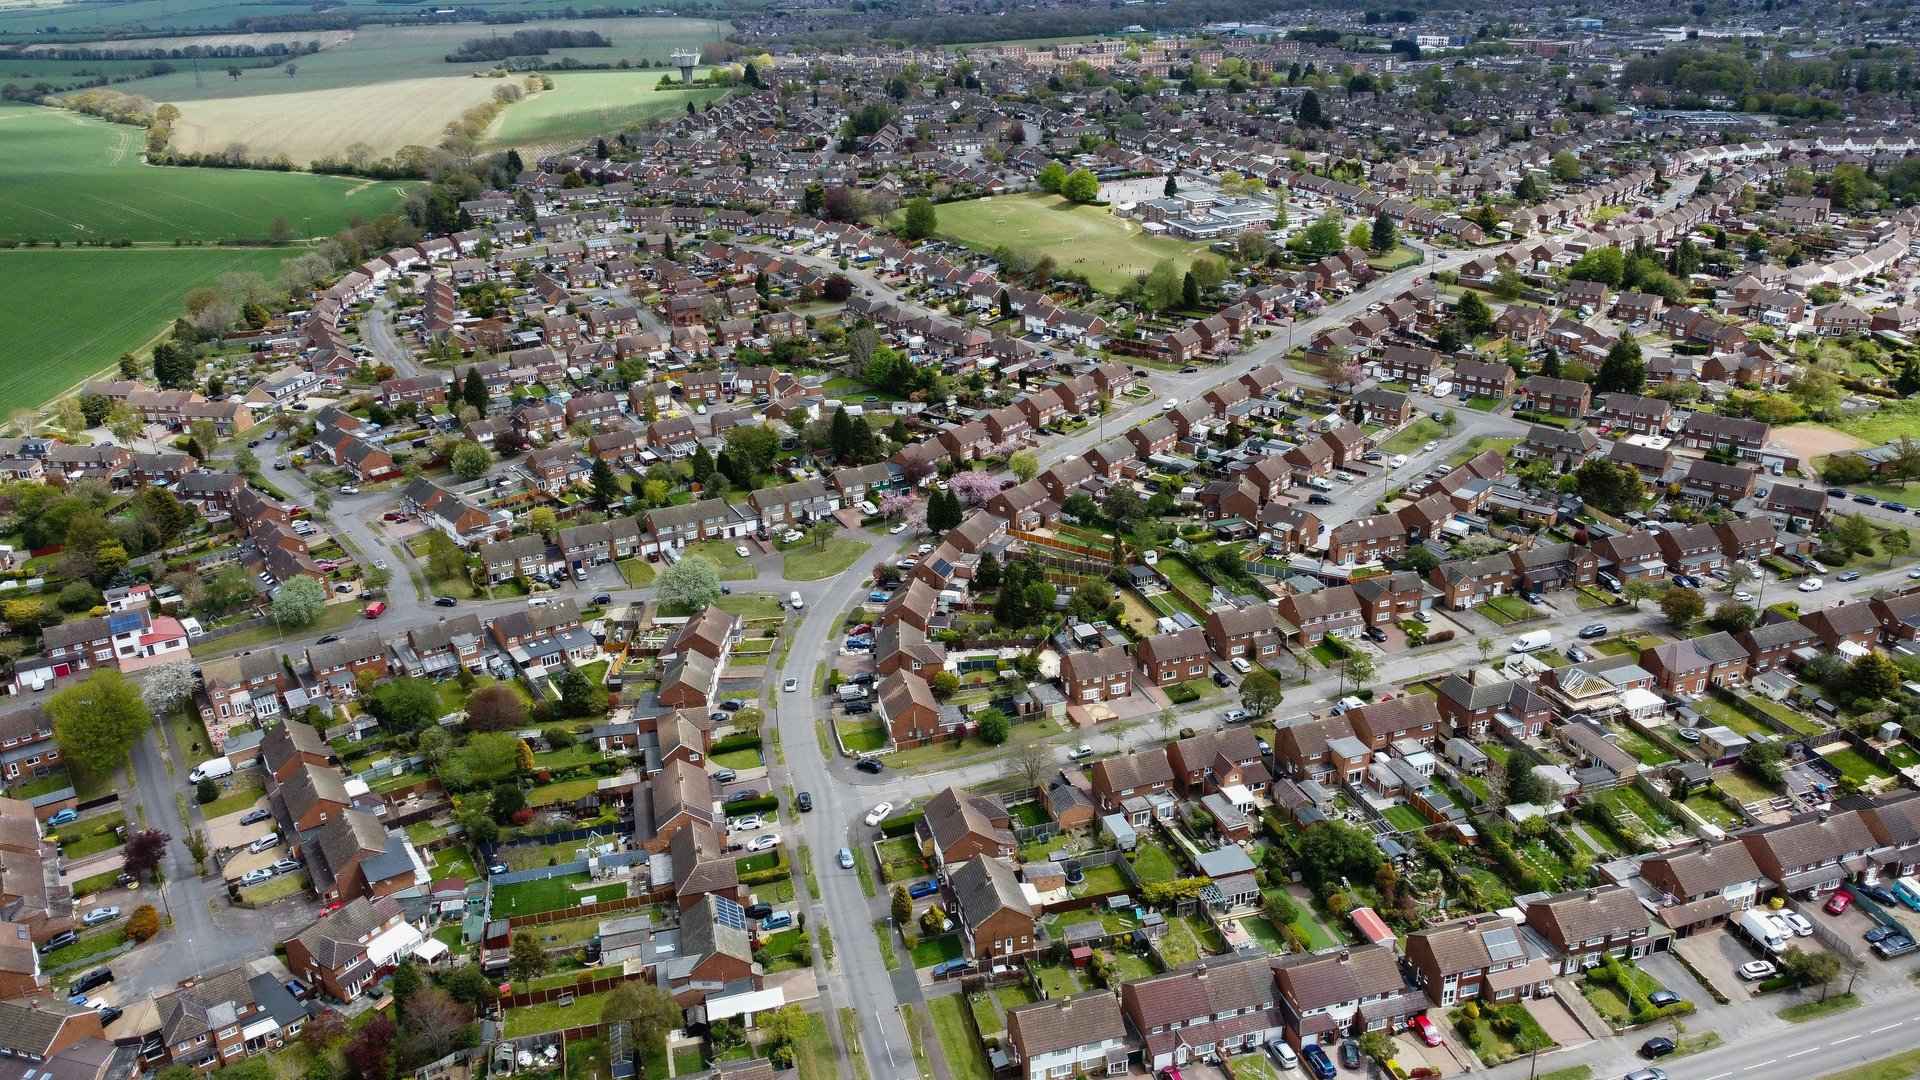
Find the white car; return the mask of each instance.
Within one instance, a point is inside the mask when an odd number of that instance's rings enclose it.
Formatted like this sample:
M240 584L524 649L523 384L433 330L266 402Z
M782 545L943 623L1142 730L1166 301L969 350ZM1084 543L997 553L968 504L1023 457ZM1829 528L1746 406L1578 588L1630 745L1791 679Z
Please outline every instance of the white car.
M749 549L743 544L741 545L736 545L735 550L737 554L743 559L752 557Z
M358 495L360 490L357 486L352 485L344 485L339 488L339 493L346 495Z
M1242 657L1234 657L1229 660L1232 667L1238 672L1244 675L1252 672L1252 664Z
M1750 603L1755 599L1752 593L1744 591L1735 591L1732 595L1733 599L1742 603Z
M877 826L891 814L893 807L889 802L883 802L873 807L866 816L865 823L869 826Z
M1440 444L1436 441L1428 441L1422 448L1422 453L1430 453L1437 449Z
M1809 593L1821 590L1825 584L1821 579L1816 577L1806 579L1797 587L1799 592Z
M1776 965L1768 961L1756 960L1742 964L1738 971L1741 978L1750 981L1756 981L1770 978L1779 972Z
M794 692L797 688L797 679L788 678L784 681L783 688L783 692Z
M796 530L789 530L780 537L784 542L791 543L796 543L804 539L804 534Z
M907 522L902 521L897 523L890 527L886 532L890 535L896 535L906 530L909 526Z
M1160 405L1160 410L1164 412L1170 412L1179 407L1179 402L1177 398L1167 398L1162 401Z
M1069 754L1071 760L1079 761L1092 756L1095 751L1090 745L1083 743L1074 748Z
M780 836L776 833L765 833L756 837L746 845L746 850L750 852L760 852L776 848L780 842Z
M730 821L728 825L729 830L750 830L762 828L766 823L760 814L750 814Z
M1390 468L1398 468L1404 466L1407 462L1407 456L1403 454L1395 454L1388 462Z
M1795 911L1783 911L1777 916L1798 936L1814 936L1814 927L1806 917Z
M257 868L244 874L241 880L242 886L250 886L262 883L269 880L274 876L274 872L269 868Z
M934 551L934 546L930 543L923 543L918 546L917 553L922 556L930 554Z

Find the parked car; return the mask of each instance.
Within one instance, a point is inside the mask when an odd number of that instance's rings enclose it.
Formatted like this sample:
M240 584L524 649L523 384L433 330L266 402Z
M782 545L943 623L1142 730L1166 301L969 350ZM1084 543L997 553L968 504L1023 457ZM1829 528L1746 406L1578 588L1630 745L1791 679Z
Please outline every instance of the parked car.
M940 890L936 880L928 879L911 884L908 888L909 896L914 899L922 898L936 894Z
M1096 752L1089 744L1081 743L1068 753L1070 760L1079 761L1092 756Z
M1357 1040L1350 1038L1342 1040L1340 1047L1340 1063L1350 1069L1360 1069L1362 1062L1362 1053Z
M881 802L872 808L865 818L865 823L869 826L877 826L891 814L893 807L890 802Z
M937 978L944 977L963 971L970 966L970 962L964 958L956 958L943 961L933 966L932 975Z
M780 839L778 833L764 833L750 841L746 846L746 850L750 852L766 851L778 846Z
M77 820L79 815L75 808L67 808L59 811L48 818L46 824L54 827L67 825Z
M81 921L83 926L92 927L120 917L122 909L118 906L110 905L95 908L87 912Z
M249 850L256 854L279 845L281 840L277 832L265 835L254 840L249 846Z
M271 811L265 808L258 808L249 811L240 818L240 824L246 826L270 820L272 816Z
M1442 1045L1443 1040L1436 1026L1428 1016L1422 1014L1412 1017L1409 1022L1411 1026L1428 1047L1437 1047Z
M100 1023L103 1028L109 1026L123 1014L123 1008L111 1005L98 1009Z
M796 805L798 810L803 813L812 811L813 805L813 798L810 792L803 791L798 793L796 800Z
M301 864L298 860L282 858L274 863L268 868L275 874L289 873L301 869Z
M1851 893L1844 891L1838 891L1831 896L1824 906L1824 910L1829 914L1838 915L1843 914L1851 905L1853 898Z
M1810 921L1798 912L1789 910L1781 912L1779 916L1793 931L1798 936L1811 937L1814 933L1814 928Z
M1649 1067L1628 1073L1624 1080L1669 1080L1668 1076L1662 1069L1655 1067Z
M1648 995L1648 1002L1656 1008L1662 1008L1679 1003L1682 999L1677 993L1669 989L1662 988L1653 992Z
M1741 978L1750 981L1758 981L1773 977L1778 971L1776 965L1771 962L1762 960L1754 960L1741 965L1738 971Z
M1222 688L1228 688L1231 684L1231 679L1223 672L1215 671L1211 673L1211 679L1215 685Z
M74 931L70 930L58 933L39 946L39 951L44 955L73 944L78 940L77 935Z
M747 814L742 817L728 821L727 828L731 831L745 831L761 829L766 823L760 814Z
M244 874L241 880L242 886L250 886L260 884L269 880L274 876L274 872L267 868L257 868Z
M435 606L444 607L452 607L458 604L457 598L450 596L440 596L435 598L434 602Z
M1824 583L1819 577L1812 577L1801 582L1797 588L1799 592L1808 593L1818 591L1823 588Z
M1320 1046L1310 1043L1303 1048L1301 1056L1316 1080L1335 1080L1338 1074L1331 1060Z
M857 759L855 766L858 770L872 774L878 774L883 771L883 764L877 759L869 757Z
M1888 937L1902 934L1900 927L1886 924L1877 924L1865 932L1864 937L1869 944L1876 943Z
M1889 890L1881 886L1873 884L1855 884L1851 886L1852 891L1865 896L1883 906L1891 906L1899 903L1898 898Z
M839 849L838 858L839 865L843 869L853 869L855 865L853 855L850 848L844 847Z
M1891 959L1914 952L1920 945L1914 938L1903 933L1897 933L1874 943L1871 947L1875 954L1884 959Z
M114 982L115 976L111 968L103 966L84 973L75 980L68 989L74 994L84 994L106 984Z
M1848 570L1835 575L1836 581L1846 583L1856 581L1860 579L1862 575L1860 571L1856 570Z
M1376 626L1370 626L1365 629L1364 634L1368 639L1377 643L1386 643L1388 636L1383 628Z
M1609 632L1606 623L1593 623L1582 627L1578 633L1578 637L1582 639L1593 639L1603 637Z
M762 902L752 904L745 907L743 912L746 917L756 920L763 919L770 915L773 909L770 904Z
M1871 506L1877 505L1878 501L1875 497L1864 494L1860 494L1852 497L1851 501L1857 504Z

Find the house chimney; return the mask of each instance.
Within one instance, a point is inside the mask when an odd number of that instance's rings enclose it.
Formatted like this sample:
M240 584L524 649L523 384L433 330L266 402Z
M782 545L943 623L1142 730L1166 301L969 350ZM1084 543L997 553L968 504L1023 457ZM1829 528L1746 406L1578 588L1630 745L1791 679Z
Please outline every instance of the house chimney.
M1476 915L1466 918L1465 924L1466 928L1470 930L1476 928L1478 920Z
M1195 978L1203 982L1207 976L1207 967L1202 963L1195 971Z
M1343 947L1338 954L1338 962L1342 964L1349 964L1351 957L1350 951Z
M1586 893L1586 899L1590 902L1597 901L1597 888L1589 888Z
M1072 1009L1072 1001L1071 997L1063 997L1058 1004L1058 1011L1063 1014L1070 1013Z

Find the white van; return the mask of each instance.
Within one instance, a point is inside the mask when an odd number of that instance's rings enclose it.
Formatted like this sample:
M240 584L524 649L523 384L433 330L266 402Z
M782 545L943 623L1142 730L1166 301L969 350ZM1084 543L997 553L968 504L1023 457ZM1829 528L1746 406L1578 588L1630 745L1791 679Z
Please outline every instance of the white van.
M1510 647L1512 653L1526 653L1550 646L1553 637L1549 631L1541 630L1527 633L1515 638Z
M551 605L552 601L549 597L533 597L528 600L528 606L531 608L537 608Z
M217 779L229 776L235 771L232 763L225 757L206 760L191 771L188 778L190 783L197 784L204 779Z
M789 603L792 608L796 610L801 610L804 606L804 602L801 594L797 591L791 591L789 599Z

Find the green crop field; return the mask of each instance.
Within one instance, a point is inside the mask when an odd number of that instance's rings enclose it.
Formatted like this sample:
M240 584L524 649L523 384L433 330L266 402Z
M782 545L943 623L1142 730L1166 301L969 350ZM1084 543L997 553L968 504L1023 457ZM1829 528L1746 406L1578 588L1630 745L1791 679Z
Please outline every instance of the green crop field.
M0 0L0 45L40 43L47 38L33 34L56 27L59 41L84 41L110 31L116 34L232 32L237 19L283 18L291 14L286 4L259 0L78 0L53 6L24 0ZM462 0L461 11L506 12L527 19L545 14L560 15L577 6L572 0ZM362 29L378 29L383 19L415 24L419 12L413 8L398 9L379 0L349 0L327 6L328 15L356 15L366 20ZM737 5L705 4L718 19L737 13ZM471 22L463 24L471 36L485 36L491 29ZM725 30L700 38L701 43L724 37ZM703 4L681 4L681 10L694 11Z
M0 106L0 138L10 151L7 183L0 185L0 238L68 242L84 239L151 241L265 239L274 217L284 216L299 236L328 235L346 226L349 216L371 218L392 210L408 185L323 176L238 170L149 167L141 163L142 131L40 106Z
M554 74L555 89L534 96L505 110L489 140L493 145L523 147L582 140L619 131L628 124L642 123L682 113L690 100L697 107L724 94L720 89L657 90L658 70L624 72L562 72Z
M494 36L497 28L466 23L422 26L366 26L341 41L276 68L243 69L238 78L229 77L225 61L196 72L179 64L168 74L116 85L114 89L177 105L183 113L174 126L174 146L190 152L220 151L238 142L254 160L284 153L300 167L323 155L340 155L354 142L364 143L382 156L409 144L432 146L442 139L444 126L473 106L487 102L507 78L475 77L492 66L476 60L449 63L446 58L467 41ZM674 49L693 48L725 36L726 24L687 18L569 19L514 24L509 30L597 31L612 43L607 47L553 50L545 59L596 64L667 64ZM604 93L592 100L555 90L562 98L547 115L575 114L600 107ZM650 91L664 70L657 67L621 72L590 73L626 79ZM543 97L507 108L507 115Z
M184 292L237 270L270 274L300 249L159 248L62 250L40 249L0 250L0 278L8 282L8 302L0 307L0 416L18 408L38 406L115 363L121 352L140 348L183 311Z
M943 204L937 207L939 234L966 246L987 252L999 246L1052 256L1061 269L1084 274L1096 289L1115 293L1162 259L1171 259L1182 271L1206 245L1145 235L1136 223L1118 216L1105 207L1076 206L1059 197L1039 192Z

